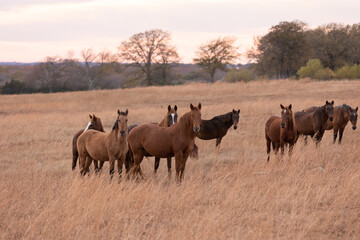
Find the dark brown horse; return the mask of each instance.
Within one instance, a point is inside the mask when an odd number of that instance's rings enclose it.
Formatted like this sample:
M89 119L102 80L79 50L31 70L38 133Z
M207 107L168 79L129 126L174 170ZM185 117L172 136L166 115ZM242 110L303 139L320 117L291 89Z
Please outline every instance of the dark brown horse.
M201 113L201 103L199 103L198 107L194 107L191 103L190 106L191 111L183 115L177 123L169 127L163 127L153 124L144 124L136 127L130 132L128 140L130 149L134 160L134 165L132 168L134 175L142 175L140 164L144 156L154 156L162 158L172 157L175 156L176 172L177 180L181 181L182 180L187 159L194 145L194 141L196 134L200 131Z
M335 143L337 138L338 133L339 133L339 137L338 141L339 145L341 142L344 130L349 121L351 122L353 131L354 130L356 130L357 119L358 117L357 110L358 112L358 106L354 109L348 105L344 104L342 105L336 106L334 109L334 116L333 121L328 120L326 124L326 126L325 130L329 130L333 129L334 130L333 137L333 143ZM307 112L311 112L315 111L318 107L312 107L305 110L303 111Z
M171 105L168 106L168 111L166 115L162 121L159 124L160 127L169 127L176 123L178 118L177 109L177 105L174 106L174 108L171 108ZM154 172L156 173L158 168L159 168L160 159L159 157L155 157L154 168ZM168 173L170 177L171 171L171 157L168 157L167 160Z
M209 140L216 139L216 147L219 147L220 144L222 139L227 133L228 129L232 126L236 131L239 120L240 114L240 109L236 110L233 109L232 111L222 115L216 116L209 120L201 120L201 124L200 125L201 129L199 133L198 132L197 137L203 140ZM198 155L198 148L196 144L195 145L193 151L191 152L191 156L193 157L197 157Z
M320 142L327 127L327 120L333 121L333 114L334 110L333 106L335 101L330 102L326 101L325 105L318 107L312 112L301 111L295 113L295 117L296 127L298 134L307 136L308 134L313 138L315 134L315 139L317 144Z
M121 174L122 172L122 166L125 160L125 157L128 150L127 135L127 123L128 109L124 112L118 111L118 116L113 127L112 131L108 133L99 132L94 130L88 130L80 135L77 141L77 147L79 152L81 169L81 173L84 174L88 172L92 160L102 161L109 161L110 165L110 174L112 175L114 172L114 168L115 160L118 160L118 173Z
M86 128L78 131L74 136L72 142L72 152L73 158L72 165L72 169L73 171L76 167L77 161L79 155L77 147L77 140L80 135L85 131L89 129L98 130L96 131L105 132L100 118L96 117L94 114L92 115L89 114L90 120ZM97 169L97 160L96 163L94 161L95 169Z
M268 162L270 158L270 146L272 143L273 151L277 153L280 146L281 150L281 154L284 155L284 146L289 144L289 156L297 139L297 134L294 117L292 110L292 106L291 103L288 107L284 107L281 103L280 105L281 109L282 109L281 113L281 117L277 116L273 116L269 118L265 125L265 134L267 149L268 159L267 157Z

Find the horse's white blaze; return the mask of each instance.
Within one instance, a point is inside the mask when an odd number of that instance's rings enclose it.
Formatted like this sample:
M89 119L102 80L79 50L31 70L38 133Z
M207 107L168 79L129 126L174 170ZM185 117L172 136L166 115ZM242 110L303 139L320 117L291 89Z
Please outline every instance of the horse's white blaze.
M171 114L172 118L172 125L175 124L174 119L175 114L173 113Z
M91 124L91 120L90 122L88 122L87 126L84 131L84 132L87 131Z
M286 109L285 108L284 113L286 113Z

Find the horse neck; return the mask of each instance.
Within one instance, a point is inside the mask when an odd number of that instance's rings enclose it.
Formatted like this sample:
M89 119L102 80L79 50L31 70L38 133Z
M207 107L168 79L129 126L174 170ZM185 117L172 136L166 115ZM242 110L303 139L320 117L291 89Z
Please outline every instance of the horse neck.
M328 119L328 115L325 110L326 106L327 105L325 105L321 107L317 110L314 112L319 112L321 117L323 121L326 121Z
M125 131L125 136L121 136L120 132L120 128L115 128L117 129L113 129L109 134L108 137L113 140L120 142L122 142L126 141L127 137L127 131Z
M232 113L230 112L221 116L219 116L219 121L225 125L228 130L233 124L232 117Z
M162 127L168 127L168 125L167 118L168 120L167 116L167 114L164 118L158 125Z
M184 134L190 138L193 139L196 137L196 133L193 130L193 120L191 119L190 112L186 113L180 118L178 124L172 125L181 133L179 134ZM185 128L185 132L184 130Z

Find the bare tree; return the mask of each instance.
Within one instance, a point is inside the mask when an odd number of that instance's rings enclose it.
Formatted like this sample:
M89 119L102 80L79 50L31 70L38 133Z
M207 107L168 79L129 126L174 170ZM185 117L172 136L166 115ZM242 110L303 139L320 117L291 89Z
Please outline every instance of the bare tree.
M96 82L98 78L98 64L96 61L98 54L97 54L90 48L89 48L81 51L81 55L83 62L83 70L85 74L88 84L88 89L91 90L93 89Z
M226 71L226 65L231 64L235 64L235 61L239 59L240 55L238 52L238 48L234 45L237 38L230 37L226 37L222 38L220 37L200 46L196 53L196 57L193 59L194 63L202 67L206 72L210 74L211 82L214 82L214 76L217 69L220 69Z
M60 84L61 79L64 74L64 66L62 63L62 59L56 56L52 57L46 57L44 61L39 64L37 69L35 70L43 86L47 88L47 89L50 93L54 91L56 87L60 85L61 83Z
M170 47L171 36L168 32L158 29L153 29L142 33L138 33L133 35L127 40L122 42L120 46L118 47L120 59L122 61L128 63L137 67L146 75L146 79L148 86L153 85L152 73L160 65L163 60L162 53L167 52L171 50L173 56L177 49Z

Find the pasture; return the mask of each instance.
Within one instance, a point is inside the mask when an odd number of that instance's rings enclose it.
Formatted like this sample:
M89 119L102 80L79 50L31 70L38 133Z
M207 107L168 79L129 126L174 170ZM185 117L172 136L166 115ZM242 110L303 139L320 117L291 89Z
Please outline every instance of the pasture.
M291 102L294 112L313 106L321 106L328 100L334 100L336 105L345 103L353 107L360 106L360 81L327 81L323 82L279 80L266 82L201 84L197 83L179 86L155 87L84 92L4 96L0 96L0 238L6 239L222 239L311 239L360 238L360 129L353 131L349 123L345 130L341 145L332 144L332 131L326 131L320 144L317 148L312 140L306 146L301 138L295 145L291 159L287 154L283 159L272 154L268 163L264 131L265 122L270 116L280 114L280 104L288 106ZM144 159L141 165L145 180L109 180L109 163L105 162L103 172L99 177L90 170L90 176L80 177L78 165L75 171L71 170L72 159L71 146L72 137L77 131L86 127L90 113L100 117L106 132L110 131L117 117L117 110L129 109L128 124L158 122L164 118L169 104L178 106L179 117L190 110L189 105L202 103L202 118L207 119L237 109L241 109L238 129L230 128L219 149L215 149L215 141L194 140L199 148L199 159L187 159L183 183L177 184L175 180L174 157L172 167L172 180L168 179L166 159L161 159L158 171L154 176L154 157Z

